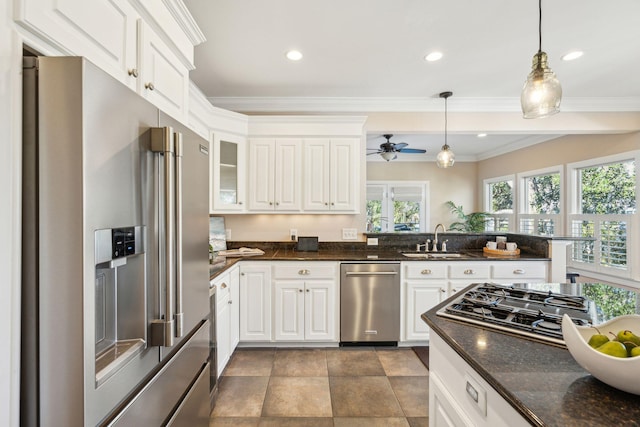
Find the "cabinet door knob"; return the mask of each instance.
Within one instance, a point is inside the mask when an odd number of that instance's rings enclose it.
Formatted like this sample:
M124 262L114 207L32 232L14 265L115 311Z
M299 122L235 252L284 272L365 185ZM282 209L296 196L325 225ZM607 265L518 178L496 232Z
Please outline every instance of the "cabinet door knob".
M445 293L447 291L445 289L441 288L440 289L441 293Z
M278 206L279 206L279 202L276 202L275 205Z
M525 272L523 269L522 269L517 269L512 272L515 274L521 275L526 273Z
M456 288L452 288L452 293L456 293L457 291L457 289Z
M156 88L155 87L152 82L147 82L149 83L145 83L145 88L151 91L152 91Z
M309 270L305 269L301 270L299 270L298 274L301 275L308 275L310 273Z
M306 292L310 292L310 290L308 289L306 289Z
M432 274L432 271L429 269L425 269L421 271L421 274L426 275Z
M470 269L466 269L464 272L465 275L470 275L475 274L474 271L475 270Z
M273 204L273 202L269 202L269 205L272 206Z
M227 288L227 287L226 283L222 283L221 285L221 289L223 289Z
M241 276L245 276L245 273L243 272L239 274L241 274Z
M136 78L138 77L138 70L134 68L128 70L128 75L133 77Z
M323 204L326 206L328 206L328 203L326 202Z
M228 304L232 304L232 301L230 300L229 299Z
M302 293L304 291L301 289L299 289L299 293Z

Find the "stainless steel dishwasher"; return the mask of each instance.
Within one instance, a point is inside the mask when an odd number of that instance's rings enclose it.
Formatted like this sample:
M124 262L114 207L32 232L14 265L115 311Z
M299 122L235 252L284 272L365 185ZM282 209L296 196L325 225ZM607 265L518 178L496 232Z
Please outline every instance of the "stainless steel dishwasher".
M340 302L340 322L341 344L374 343L378 345L397 345L400 333L400 263L341 263Z

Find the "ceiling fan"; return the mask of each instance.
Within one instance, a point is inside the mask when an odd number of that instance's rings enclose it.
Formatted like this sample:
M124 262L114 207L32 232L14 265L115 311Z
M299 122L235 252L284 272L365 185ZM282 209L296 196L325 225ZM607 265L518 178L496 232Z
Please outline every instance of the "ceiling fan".
M408 146L408 144L403 142L399 143L394 143L390 142L390 138L394 136L391 134L384 134L383 136L387 141L381 144L379 149L374 152L366 154L368 155L375 154L379 154L387 161L389 161L397 158L397 153L424 153L427 151L423 149L404 148Z

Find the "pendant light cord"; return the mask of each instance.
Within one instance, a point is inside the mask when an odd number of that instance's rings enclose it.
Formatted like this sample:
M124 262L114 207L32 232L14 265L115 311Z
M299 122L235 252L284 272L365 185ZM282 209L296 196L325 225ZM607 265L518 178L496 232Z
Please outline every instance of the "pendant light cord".
M541 46L542 42L541 28L542 16L541 0L539 0L539 52L542 52Z
M445 97L445 146L448 147L447 136L447 105L448 97Z

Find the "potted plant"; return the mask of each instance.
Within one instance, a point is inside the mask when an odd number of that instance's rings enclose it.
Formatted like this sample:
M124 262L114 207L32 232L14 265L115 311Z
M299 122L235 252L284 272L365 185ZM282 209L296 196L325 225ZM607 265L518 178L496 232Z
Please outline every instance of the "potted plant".
M487 220L488 212L472 212L465 215L462 205L458 206L451 201L447 201L446 204L450 209L458 218L460 220L449 225L449 230L452 230L466 232L481 232L485 231L485 224Z

